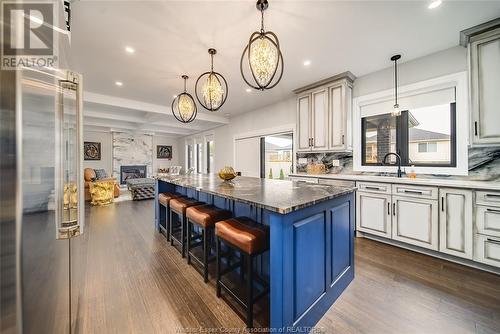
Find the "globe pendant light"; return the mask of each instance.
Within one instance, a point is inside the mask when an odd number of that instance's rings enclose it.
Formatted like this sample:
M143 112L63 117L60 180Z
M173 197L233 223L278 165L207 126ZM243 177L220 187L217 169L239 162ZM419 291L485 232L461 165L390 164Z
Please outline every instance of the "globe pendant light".
M391 114L394 118L401 115L401 111L399 107L398 100L398 77L397 66L397 62L401 57L402 56L398 54L391 57L391 61L394 61L394 65L395 85L395 103L391 112Z
M195 86L195 94L198 101L204 108L212 112L220 109L227 99L228 89L227 81L225 79L221 74L213 70L213 58L216 53L216 49L210 48L208 51L211 57L211 70L200 75L197 80Z
M177 95L174 99L171 106L172 112L175 118L179 121L183 123L188 123L193 121L196 117L197 113L197 109L196 104L193 98L186 90L186 82L189 77L186 75L182 75L182 79L184 79L184 92Z
M255 89L262 90L270 89L276 86L282 78L284 66L278 38L273 32L264 30L264 11L269 7L268 0L258 0L256 6L261 13L261 27L260 32L257 31L251 34L248 43L243 51L240 62L240 68L241 74L245 82L251 87ZM249 67L254 83L250 83L245 75L243 63L245 58L247 58Z

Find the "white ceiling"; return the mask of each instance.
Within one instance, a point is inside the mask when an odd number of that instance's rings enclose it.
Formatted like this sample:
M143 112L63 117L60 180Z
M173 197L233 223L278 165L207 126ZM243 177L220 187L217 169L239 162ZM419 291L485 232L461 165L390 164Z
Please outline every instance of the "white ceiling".
M86 125L101 129L124 129L168 133L178 136L203 130L227 123L225 116L232 116L276 102L292 95L293 89L347 70L359 76L390 66L389 56L400 52L406 61L457 45L459 40L459 31L500 16L500 1L445 1L434 11L427 8L429 1L270 1L270 6L265 15L265 27L278 35L284 56L285 70L282 81L273 90L246 92L246 86L240 75L239 63L242 51L251 33L259 29L260 17L253 1L81 1L72 3L72 46L74 69L83 74L87 94L92 102L86 102L85 108L93 121ZM187 74L191 77L188 90L192 92L197 76L209 68L208 47L217 48L214 68L225 76L229 85L228 100L218 113L204 112L199 106L200 116L196 122L186 125L176 122L169 112L173 96L183 90L180 74ZM125 53L124 46L131 46L137 51L133 54ZM304 60L311 60L310 67L303 66ZM123 86L117 87L114 81L123 81ZM99 114L105 115L107 119L99 119Z

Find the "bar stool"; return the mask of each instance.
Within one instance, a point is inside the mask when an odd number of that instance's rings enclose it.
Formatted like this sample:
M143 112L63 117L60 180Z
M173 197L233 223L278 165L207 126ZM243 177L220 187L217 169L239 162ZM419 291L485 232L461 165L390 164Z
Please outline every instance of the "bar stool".
M216 291L217 297L221 297L221 289L223 289L231 295L240 305L246 309L246 322L247 328L253 328L253 305L257 300L265 295L269 292L269 284L267 283L256 274L254 278L253 265L253 259L257 256L269 250L269 235L267 226L257 223L246 217L237 217L215 223L216 245L216 274L217 278L216 285ZM240 251L240 263L235 264L240 266L240 270L243 270L243 262L246 267L246 297L244 301L221 280L222 276L227 273L235 269L236 265L229 265L224 272L221 269L221 239L229 247ZM254 279L261 284L261 292L254 296Z
M180 197L171 199L169 203L170 207L170 237L171 245L175 247L174 243L180 244L181 248L181 253L182 257L185 257L186 223L186 209L193 206L206 204L186 197ZM172 216L177 215L180 225L174 229L174 221ZM180 232L179 239L173 232Z
M160 206L160 211L162 206L165 208L165 225L163 226L160 220L159 228L160 226L160 232L164 233L167 239L167 241L170 241L170 206L169 204L171 199L175 198L182 197L182 195L174 193L170 193L167 192L163 193L159 193L158 197L158 201Z
M212 205L205 204L207 205L201 205L189 207L186 209L187 229L187 260L188 264L191 264L191 257L202 266L204 279L205 283L208 282L208 264L214 260L214 257L210 258L211 249L214 227L216 222L226 219L229 219L232 215L231 211L220 209ZM196 234L194 239L202 239L194 244L192 244L193 224L197 225L201 230L201 234ZM202 259L198 258L192 251L192 249L201 245L202 247Z

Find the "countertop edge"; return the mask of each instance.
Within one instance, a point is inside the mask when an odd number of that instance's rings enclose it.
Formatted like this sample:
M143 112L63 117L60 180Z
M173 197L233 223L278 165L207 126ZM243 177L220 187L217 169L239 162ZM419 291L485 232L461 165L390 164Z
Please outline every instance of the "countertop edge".
M446 187L469 189L485 190L500 191L500 182L495 181L461 180L455 179L451 180L435 178L419 178L411 179L406 177L400 178L389 176L363 175L349 174L317 174L296 173L288 175L291 177L303 177L323 179L330 179L356 181L373 182L387 183L406 184Z
M225 198L256 206L274 212L285 215L304 208L310 207L317 204L330 200L352 193L353 193L358 189L355 187L349 187L337 186L339 187L331 186L340 189L344 189L344 190L317 200L313 200L304 204L294 206L285 208L277 207L272 206L258 202L253 201L244 199L226 194L222 194L215 191L194 186L190 185L183 184L180 182L175 182L175 180L167 179L163 177L154 177L156 180L173 184L178 186L187 188L192 189Z

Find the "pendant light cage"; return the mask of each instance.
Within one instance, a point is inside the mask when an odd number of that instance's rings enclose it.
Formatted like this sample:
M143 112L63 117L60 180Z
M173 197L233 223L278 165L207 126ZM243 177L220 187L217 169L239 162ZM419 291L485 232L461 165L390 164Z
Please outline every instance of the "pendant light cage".
M397 62L400 58L401 60L401 55L398 54L391 57L391 61L395 62L394 63L394 104L393 109L391 112L392 116L396 117L401 115L401 111L398 102L398 77Z
M213 58L216 53L216 49L210 48L208 51L211 57L211 70L203 73L198 78L195 85L195 96L202 107L212 112L218 111L227 100L228 92L228 85L226 80L223 75L213 70Z
M194 99L191 94L187 93L187 79L190 78L186 75L182 75L182 79L184 80L184 91L176 96L172 102L171 109L174 116L178 121L184 123L188 123L193 122L197 115L197 107Z
M240 61L240 71L244 81L251 87L258 90L272 89L279 83L283 75L284 69L283 55L282 54L278 37L271 31L265 31L264 26L264 11L269 7L268 0L258 0L256 6L261 13L261 27L260 31L253 32L250 37L248 42L243 51ZM245 67L251 73L245 73ZM246 61L248 66L243 66Z

